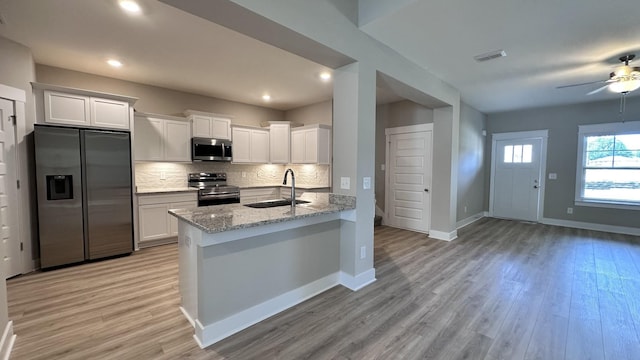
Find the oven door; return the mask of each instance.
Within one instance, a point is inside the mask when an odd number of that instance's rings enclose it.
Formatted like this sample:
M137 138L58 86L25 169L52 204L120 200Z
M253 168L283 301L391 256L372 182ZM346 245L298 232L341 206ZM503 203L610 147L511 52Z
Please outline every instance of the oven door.
M238 191L233 193L219 193L199 194L198 199L198 206L205 206L220 205L227 204L240 203L240 195Z

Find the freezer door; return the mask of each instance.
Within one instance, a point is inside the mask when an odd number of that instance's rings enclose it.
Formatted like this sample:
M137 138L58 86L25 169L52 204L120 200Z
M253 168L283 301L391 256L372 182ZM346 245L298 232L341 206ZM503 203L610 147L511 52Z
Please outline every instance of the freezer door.
M78 129L44 127L36 126L34 132L39 234L41 268L46 268L83 261L85 259L84 250L82 198L81 178L80 134Z
M86 222L86 231L88 242L88 259L96 259L133 252L132 190L130 144L129 133L83 130L84 162L85 166Z

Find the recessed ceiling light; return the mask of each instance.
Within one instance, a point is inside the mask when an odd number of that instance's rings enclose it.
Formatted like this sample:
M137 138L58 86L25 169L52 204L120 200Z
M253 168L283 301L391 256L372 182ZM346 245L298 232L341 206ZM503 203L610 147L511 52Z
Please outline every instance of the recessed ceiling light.
M322 81L329 81L331 78L331 74L328 72L321 72L319 76Z
M271 97L269 94L264 94L262 97L263 100L266 101L270 101Z
M106 62L111 66L117 68L118 68L122 67L123 63L119 61L114 59L110 59Z
M137 14L141 12L141 8L139 4L135 1L131 0L119 0L119 6L124 10L128 12L133 14Z

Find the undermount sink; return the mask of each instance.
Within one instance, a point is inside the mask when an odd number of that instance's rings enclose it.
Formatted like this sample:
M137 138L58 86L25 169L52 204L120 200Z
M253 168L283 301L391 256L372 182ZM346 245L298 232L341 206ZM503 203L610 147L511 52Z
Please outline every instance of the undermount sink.
M254 203L245 204L243 205L249 207L254 208L267 208L291 205L291 200L289 199L278 199L274 200L270 200L262 201ZM304 204L309 203L309 201L301 200L295 199L296 204Z

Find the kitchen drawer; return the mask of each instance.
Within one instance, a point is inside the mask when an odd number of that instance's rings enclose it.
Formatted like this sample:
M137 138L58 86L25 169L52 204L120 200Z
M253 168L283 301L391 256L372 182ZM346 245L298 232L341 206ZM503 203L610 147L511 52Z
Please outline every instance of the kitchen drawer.
M138 204L141 205L166 204L174 203L189 202L193 202L197 203L197 192L193 191L194 192L179 193L165 194L157 195L159 194L149 195L138 195Z

